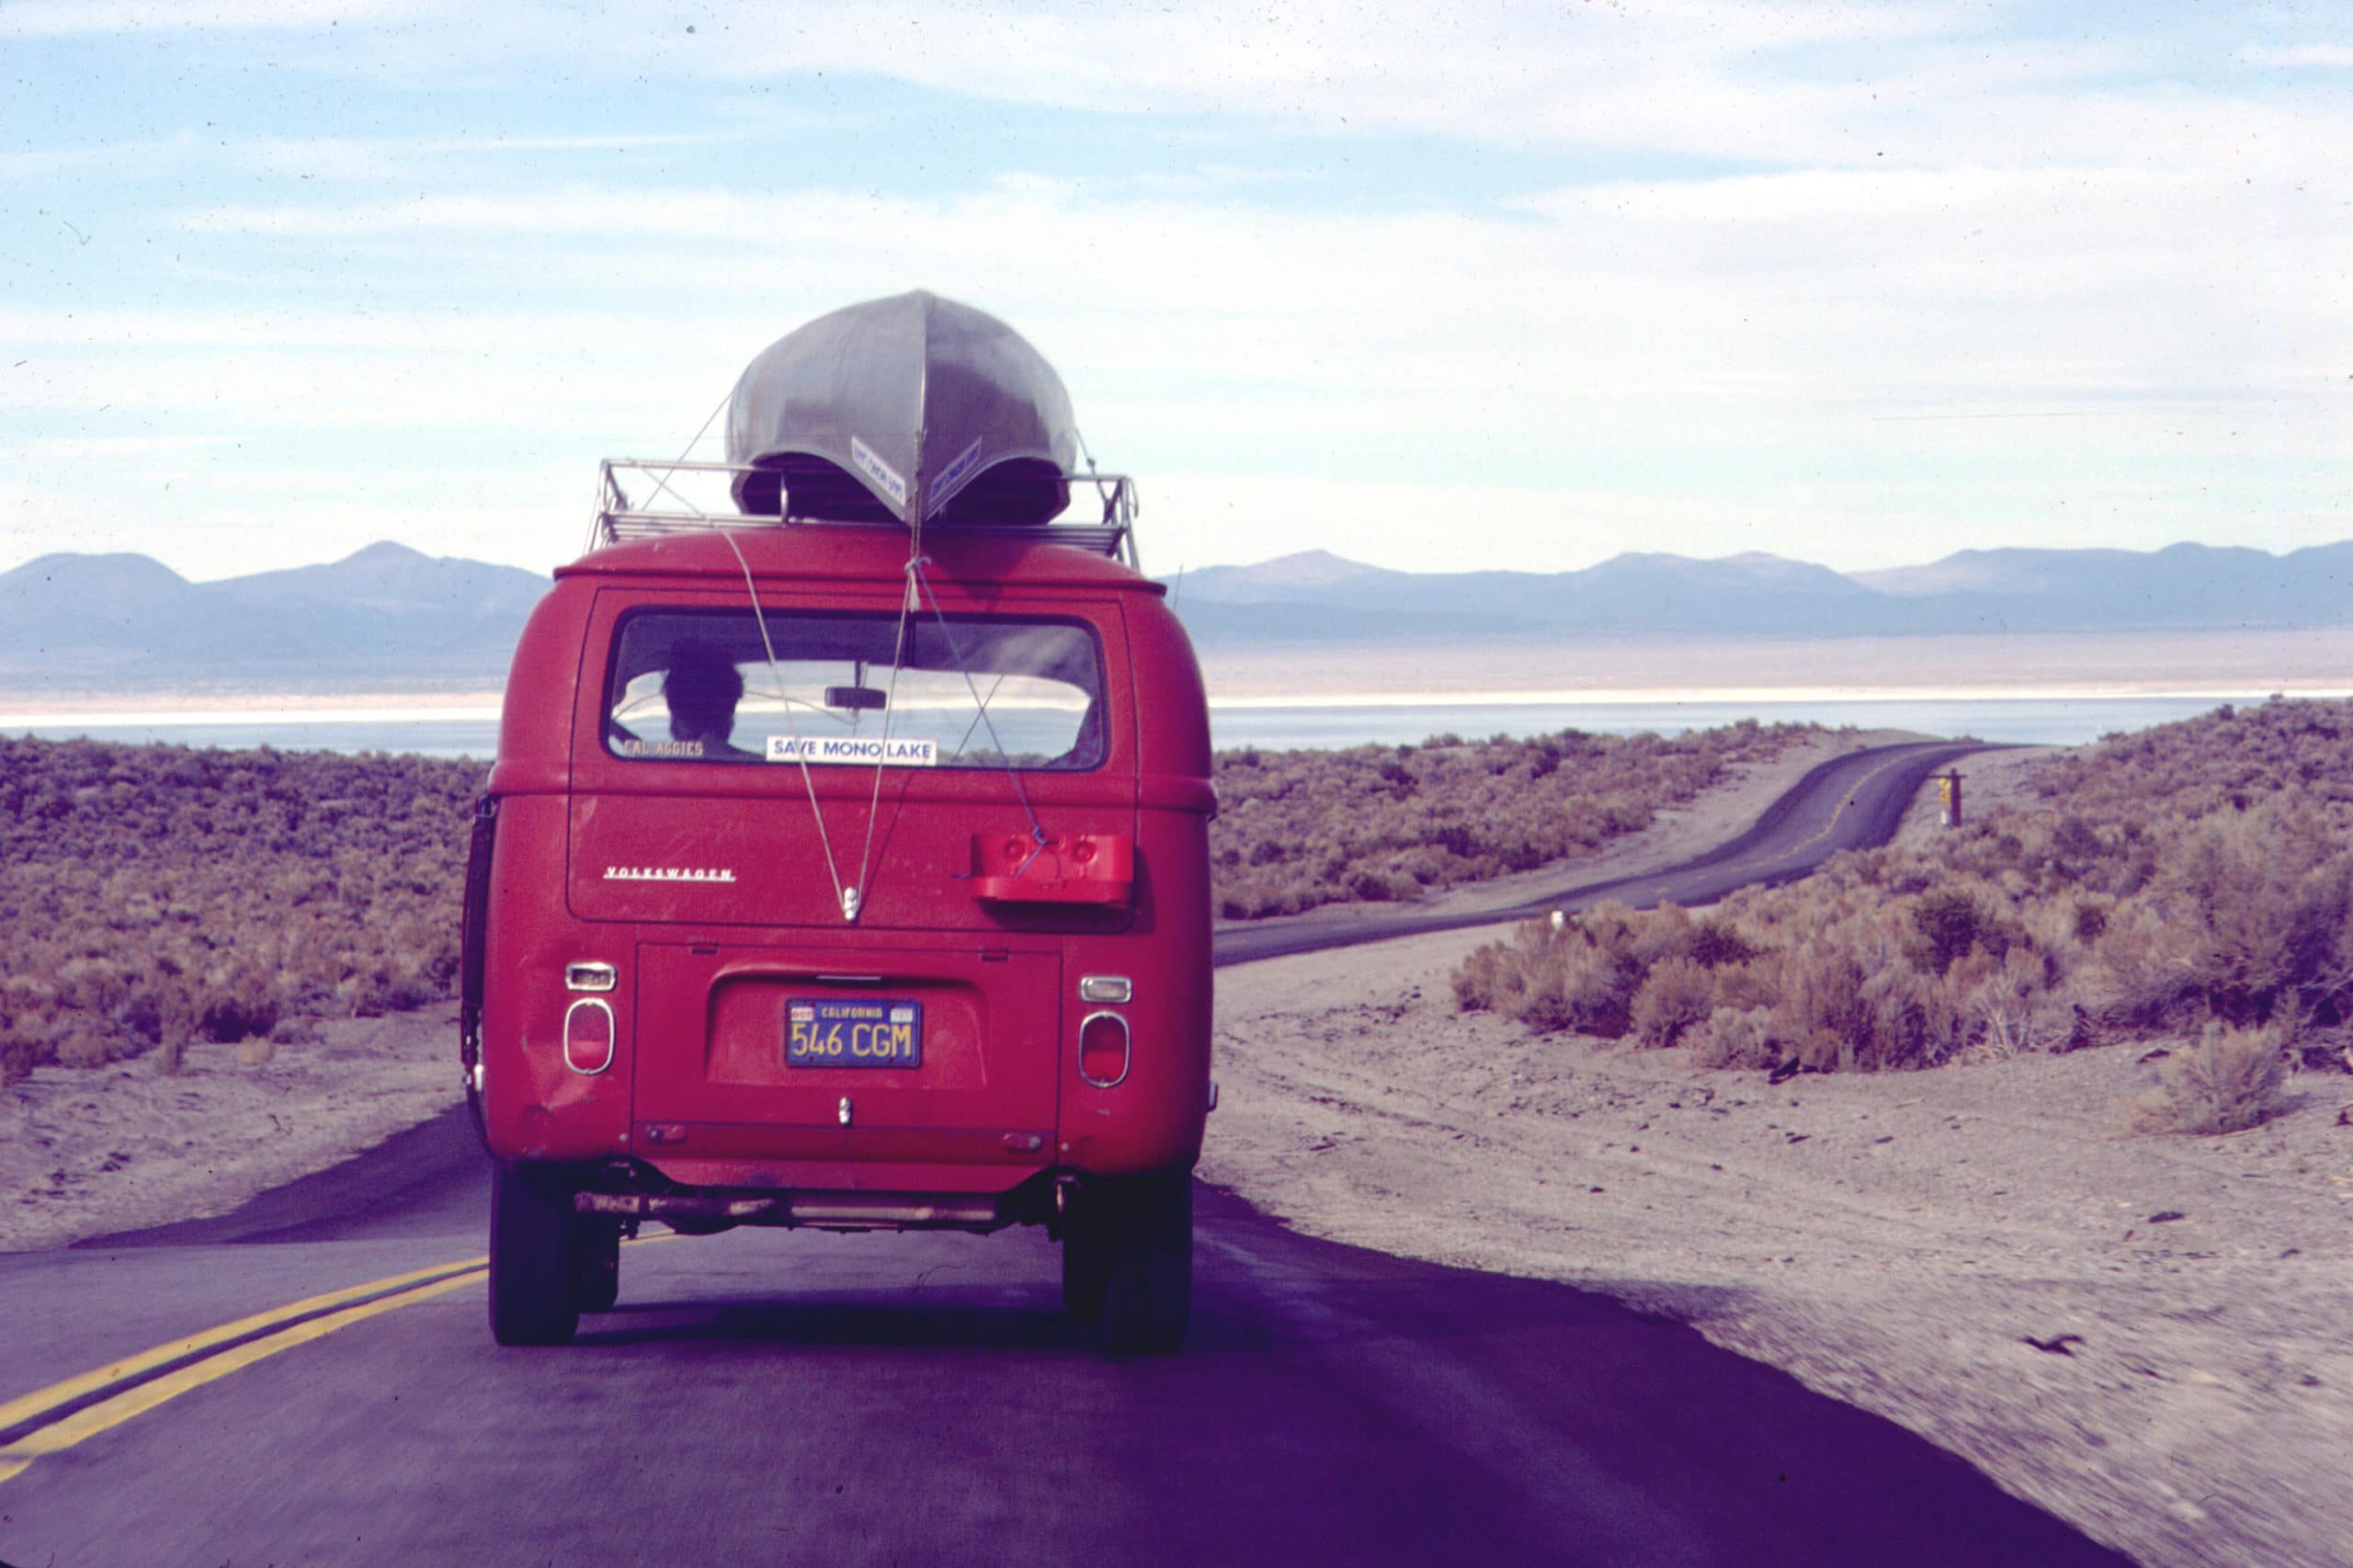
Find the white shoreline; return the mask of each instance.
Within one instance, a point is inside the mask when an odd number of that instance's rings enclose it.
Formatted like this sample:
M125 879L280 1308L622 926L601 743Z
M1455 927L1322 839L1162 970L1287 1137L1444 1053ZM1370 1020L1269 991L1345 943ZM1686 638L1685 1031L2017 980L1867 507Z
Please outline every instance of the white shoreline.
M1211 708L1240 709L1519 706L1667 706L1685 705L1972 702L2011 701L2057 702L2108 700L2257 702L2272 691L2256 692L2245 687L2025 686L1948 687L1798 687L1592 688L1533 691L1367 693L1323 695L1277 694L1211 699ZM2272 687L2283 697L2331 700L2353 698L2353 687L2323 687L2289 683Z
M0 729L72 725L100 727L196 727L225 724L259 726L351 722L497 722L502 711L498 705L302 708L295 699L286 702L261 707L208 710L118 710L99 709L0 713Z
M2086 685L1999 687L1765 687L1574 688L1551 690L1435 691L1261 694L1211 699L1211 709L1244 710L1515 707L1642 707L1904 703L2157 701L2251 702L2270 696L2244 687ZM406 701L363 705L308 706L302 697L293 696L241 707L185 710L86 707L50 710L33 708L0 712L0 730L79 725L106 728L305 725L321 723L496 722L502 710L495 699L444 703ZM2329 700L2353 699L2353 687L2290 682L2274 688L2281 697Z

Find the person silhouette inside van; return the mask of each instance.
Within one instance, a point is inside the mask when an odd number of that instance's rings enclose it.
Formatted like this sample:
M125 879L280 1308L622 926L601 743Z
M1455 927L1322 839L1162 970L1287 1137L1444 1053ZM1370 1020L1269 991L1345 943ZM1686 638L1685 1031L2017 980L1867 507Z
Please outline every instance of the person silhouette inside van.
M734 746L731 740L736 709L744 691L743 676L733 663L710 645L690 639L675 645L664 681L664 696L668 710L671 735L675 741L699 743L700 757L736 760L757 760L755 754Z

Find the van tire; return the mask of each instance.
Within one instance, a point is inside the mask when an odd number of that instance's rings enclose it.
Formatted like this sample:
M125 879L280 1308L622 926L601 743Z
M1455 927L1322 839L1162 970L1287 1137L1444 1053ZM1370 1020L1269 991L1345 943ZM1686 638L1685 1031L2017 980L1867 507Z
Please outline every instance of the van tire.
M1192 1186L1189 1172L1122 1180L1100 1193L1109 1256L1101 1309L1106 1343L1115 1351L1165 1353L1178 1349L1188 1326L1192 1279Z
M494 1338L504 1346L543 1346L567 1343L575 1334L580 1309L576 1295L575 1243L576 1226L569 1188L540 1172L501 1167L494 1171L492 1193L488 1280L489 1317Z
M1070 1318L1083 1324L1097 1324L1102 1317L1110 1264L1108 1246L1099 1228L1081 1214L1068 1229L1062 1244L1062 1277L1063 1306Z
M580 1312L600 1313L611 1311L618 1300L621 1221L604 1215L577 1215L574 1221L574 1296Z

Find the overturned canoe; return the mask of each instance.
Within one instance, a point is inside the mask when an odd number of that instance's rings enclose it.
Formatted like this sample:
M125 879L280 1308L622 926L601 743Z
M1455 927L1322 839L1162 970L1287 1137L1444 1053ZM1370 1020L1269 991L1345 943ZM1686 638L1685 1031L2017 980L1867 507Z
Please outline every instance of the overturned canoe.
M859 521L1040 524L1064 510L1077 441L1067 392L1053 368L1010 326L978 310L920 290L846 307L810 322L772 345L751 362L735 386L729 409L727 458L757 469L733 481L735 503L745 514Z

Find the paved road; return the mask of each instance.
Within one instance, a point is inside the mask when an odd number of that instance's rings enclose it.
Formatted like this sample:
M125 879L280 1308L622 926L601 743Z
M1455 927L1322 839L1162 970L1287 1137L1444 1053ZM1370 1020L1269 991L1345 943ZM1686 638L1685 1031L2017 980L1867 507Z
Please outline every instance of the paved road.
M1460 929L1537 916L1553 909L1581 909L1608 898L1643 908L1670 898L1688 906L1714 901L1745 885L1776 885L1805 875L1839 850L1876 846L1891 839L1906 808L1929 777L1967 755L1990 749L1983 744L1939 742L1870 748L1820 763L1768 807L1747 830L1720 846L1667 869L1608 881L1567 882L1506 909L1441 914L1370 912L1366 906L1346 906L1221 929L1217 941L1218 962L1232 963L1433 931Z
M746 1233L638 1243L625 1254L622 1303L563 1350L500 1350L487 1339L478 1273L484 1167L461 1115L448 1116L225 1218L0 1262L0 1560L15 1564L978 1562L2120 1563L1928 1445L1666 1324L1574 1290L1398 1259L1296 1235L1214 1188L1201 1191L1196 1327L1182 1356L1120 1359L1096 1352L1060 1317L1054 1250L1033 1232L981 1238ZM1819 776L1764 835L1692 874L1774 871L1793 843L1844 841L1847 818L1893 821L1868 801L1835 812ZM156 1358L63 1401L21 1395L154 1346Z

